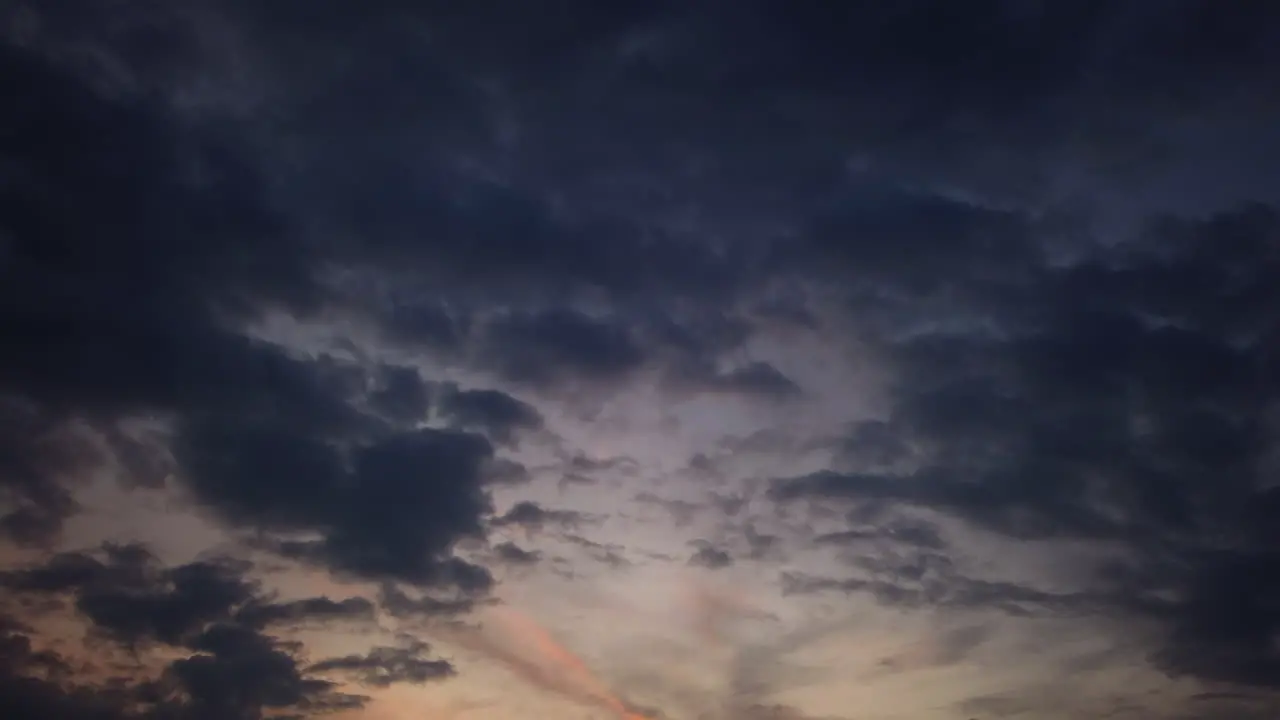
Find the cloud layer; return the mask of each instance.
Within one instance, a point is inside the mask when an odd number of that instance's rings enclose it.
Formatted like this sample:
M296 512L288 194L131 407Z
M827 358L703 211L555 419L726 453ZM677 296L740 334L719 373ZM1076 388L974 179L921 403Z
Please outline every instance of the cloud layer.
M0 17L0 313L0 639L0 707L10 716L165 720L404 713L423 696L518 710L558 682L557 661L593 686L541 698L596 713L666 717L1271 717L1280 707L1280 450L1280 111L1272 85L1280 66L1280 12L1268 2L790 3L368 4L350 8L294 2L17 3ZM511 660L458 629L491 604L539 606L583 651L544 644L541 660ZM732 583L751 603L704 606L684 631L661 593L693 583ZM524 689L485 695L487 673L505 673ZM734 627L695 647L681 645L714 620ZM531 619L516 636L550 639Z

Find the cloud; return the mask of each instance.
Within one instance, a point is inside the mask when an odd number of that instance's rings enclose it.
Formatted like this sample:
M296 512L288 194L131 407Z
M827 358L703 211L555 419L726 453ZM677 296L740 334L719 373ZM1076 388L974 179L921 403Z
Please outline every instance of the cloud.
M496 545L494 549L496 554L502 561L514 565L531 565L536 564L540 561L542 557L541 553L524 549L513 543L509 542L504 542Z
M69 684L62 677L65 669L70 667L66 659L56 653L33 649L29 630L19 627L8 627L0 638L0 709L17 717L64 717L74 720L89 720L93 718L105 718L112 720L125 717L119 705L120 699L103 689Z
M326 596L300 600L281 602L272 602L246 606L237 613L237 620L249 626L259 627L278 624L293 624L311 621L329 621L340 620L373 621L375 612L375 605L366 598L352 597L334 601Z
M455 357L464 349L469 338L471 327L470 316L438 305L425 302L413 302L396 299L379 313L379 327L384 338L394 344L417 349L424 349L443 357Z
M768 362L752 361L736 367L719 369L714 365L715 352L700 348L690 357L685 358L669 370L667 381L669 386L677 390L690 393L715 393L753 398L778 400L792 399L801 394L802 390L797 383Z
M558 538L565 542L584 551L585 555L594 561L614 569L621 569L630 567L633 563L626 555L627 548L621 544L600 542L575 533L564 533Z
M687 564L713 570L721 569L729 567L734 564L734 558L727 552L710 544L703 544L690 556Z
M723 386L726 390L766 396L790 396L800 392L799 386L775 367L767 363L757 361L716 376L710 384L714 386Z
M244 341L222 334L215 313L243 316L247 302L281 302L297 308L313 306L314 289L298 266L283 261L294 252L257 194L261 186L224 137L171 125L162 110L138 99L118 101L102 97L82 78L35 55L7 45L0 49L0 73L27 109L6 136L4 153L25 180L6 191L3 233L6 255L4 293L0 306L6 329L3 399L9 467L2 477L10 510L5 523L9 533L31 541L50 541L74 506L66 495L64 481L88 463L76 432L127 415L189 403L227 406L215 386L243 390L242 399L266 388L322 421L334 418L333 408L312 404L302 378L285 377L269 389L272 357L258 357ZM167 238L175 232L189 238L181 254ZM198 183L188 171L193 163L204 167Z
M58 536L63 522L80 509L71 491L62 481L93 458L92 448L70 428L47 416L41 409L19 401L0 402L0 420L4 429L0 450L3 466L0 481L4 512L0 517L0 530L6 538L24 545L45 545Z
M495 319L488 328L482 356L507 378L516 382L540 385L569 377L600 381L613 380L639 368L645 360L644 352L625 326L570 310L548 310L537 312L512 312Z
M914 523L897 520L862 529L852 529L818 535L812 541L818 545L853 546L880 540L904 544L930 550L942 550L946 548L946 543L940 535L936 527L925 523Z
M54 554L44 565L4 573L0 582L11 591L21 593L73 593L76 610L116 641L131 645L153 641L174 645L182 644L210 623L228 616L234 608L246 603L255 596L256 587L244 578L245 566L229 562L198 562L167 569L158 568L154 557L144 547L106 545L101 558L81 553Z
M73 670L72 660L50 650L35 649L30 630L11 623L0 647L0 706L28 711L64 711L67 717L147 718L151 717L196 718L208 717L259 718L266 709L359 708L367 699L342 693L332 683L310 676L300 668L297 645L264 633L265 627L311 620L323 622L371 618L372 603L360 597L336 602L323 597L281 603L272 601L247 574L251 566L240 561L201 561L165 568L143 546L106 545L97 552L56 554L43 563L3 573L0 584L16 598L69 598L77 615L104 637L163 669L154 678L130 678L98 685Z
M515 505L506 513L494 519L493 524L497 527L517 526L531 532L541 531L552 525L563 530L574 530L591 520L590 516L580 512L567 510L548 509L532 501L521 501Z
M448 618L469 612L482 603L471 594L461 593L451 597L439 597L424 593L414 597L392 583L382 585L379 594L379 603L382 609L394 617L401 619L423 618L429 620L440 618Z
M278 544L284 553L360 577L401 580L420 585L458 585L477 592L487 589L491 581L486 571L449 555L458 538L483 536L483 519L492 509L484 489L482 470L493 449L483 437L459 432L426 428L392 436L354 449L347 455L332 445L279 428L241 425L188 427L176 441L176 453L196 494L230 523L287 531L320 531L322 540Z
M264 594L239 560L217 557L167 567L137 545L67 550L111 514L101 497L125 492L131 514L180 498L231 546L300 561L337 579L373 583L391 620L437 622L485 604L498 581L486 562L526 566L509 580L535 587L586 559L623 568L653 537L674 549L706 531L688 498L711 497L725 524L687 560L710 568L751 561L760 593L784 591L798 613L854 593L903 611L1050 614L1087 632L1117 632L1160 673L1275 705L1277 458L1277 197L1276 7L1181 0L1165 3L878 3L588 4L552 14L512 2L496 10L380 1L353 9L294 2L156 3L87 8L23 0L0 32L0 159L0 539L33 563L3 571L6 590L66 606L105 643L172 649L159 676L107 688L57 669L81 660L48 648L27 607L0 643L0 714L17 717L252 718L354 707L364 702L307 673L284 635L299 627L369 621L376 604L366 598L285 600ZM400 648L317 661L342 678L427 677L437 661ZM579 528L594 516L544 507L543 463L553 463L576 506L634 518L626 501L661 506L672 516ZM1024 698L992 693L974 712L1040 710ZM735 707L742 716L792 713L756 695ZM510 527L545 529L516 544L490 536Z
M451 423L460 428L484 431L498 443L513 443L516 432L537 430L543 427L544 422L542 416L534 407L500 391L490 389L480 390L466 390L448 387L439 400L438 411Z
M1027 266L1007 303L984 306L983 315L999 332L962 329L924 333L888 346L900 374L888 428L909 446L930 449L905 460L868 452L864 470L819 473L776 482L770 495L781 503L807 498L863 504L896 504L937 511L1012 539L1058 538L1112 542L1133 555L1098 581L1100 591L1117 594L1111 613L1137 612L1167 624L1166 646L1155 653L1156 662L1171 672L1248 685L1271 685L1265 642L1272 620L1255 602L1266 595L1271 560L1262 526L1272 504L1266 478L1274 384L1270 378L1269 301L1279 215L1271 207L1251 206L1201 220L1168 219L1100 256L1062 267ZM1034 598L1037 594L952 578L945 602ZM840 586L899 600L900 585L886 586L879 579L800 583L793 587ZM1170 602L1154 599L1169 590L1182 599Z
M517 486L529 483L533 479L529 469L524 465L506 458L495 457L485 464L483 471L484 482L490 486Z
M389 366L381 368L376 378L377 386L369 395L369 403L376 411L393 420L408 423L425 420L430 409L431 399L431 389L415 368Z
M453 666L447 661L427 658L425 654L429 648L425 643L411 642L405 647L376 647L363 655L351 655L325 659L310 666L308 671L318 673L346 673L354 675L360 683L374 687L386 687L396 683L420 684L449 677L455 674Z
M2 305L7 333L3 397L13 471L4 473L8 533L30 541L51 541L75 505L64 483L87 462L74 441L77 435L108 434L130 417L156 415L171 420L175 474L200 503L231 524L266 530L322 531L323 540L291 551L344 572L424 583L462 583L480 591L490 583L486 573L447 556L457 538L483 533L481 518L490 508L479 474L493 449L480 437L440 430L406 430L361 411L365 370L324 357L309 359L245 335L245 325L271 308L284 308L303 318L335 297L318 282L319 258L282 226L238 141L194 126L140 98L103 96L81 78L36 56L5 47L2 69L30 109L10 136L12 158L33 181L6 198L15 211L5 215L8 264ZM375 367L370 405L397 423L423 416L425 385L412 369ZM37 187L56 188L59 196L30 195ZM57 211L66 202L79 208L73 216ZM74 160L58 153L77 146Z
M166 671L166 679L178 686L180 699L169 702L183 712L195 717L210 716L249 718L260 716L264 709L285 708L309 709L319 707L355 709L365 702L359 697L337 693L329 683L303 676L297 661L281 645L270 638L236 626L214 625L190 642L195 655L174 661Z
M671 498L664 498L650 491L645 491L636 495L634 501L646 505L650 505L660 508L669 514L673 522L680 527L687 526L693 522L702 506L686 500Z

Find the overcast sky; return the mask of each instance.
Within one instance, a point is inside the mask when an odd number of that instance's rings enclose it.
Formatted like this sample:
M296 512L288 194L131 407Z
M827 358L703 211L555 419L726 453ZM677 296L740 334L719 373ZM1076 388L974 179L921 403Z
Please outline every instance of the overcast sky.
M1263 720L1280 716L1280 4L1272 0L757 0L655 1L7 0L0 18L0 717L81 720L518 720L550 717L577 720Z

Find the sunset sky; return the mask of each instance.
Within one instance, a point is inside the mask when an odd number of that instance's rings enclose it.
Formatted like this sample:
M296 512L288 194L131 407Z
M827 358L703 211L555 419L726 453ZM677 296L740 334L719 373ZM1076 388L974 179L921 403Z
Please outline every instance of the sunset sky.
M950 720L1273 720L1280 715L1280 1L1260 0L0 0L0 718L87 720Z

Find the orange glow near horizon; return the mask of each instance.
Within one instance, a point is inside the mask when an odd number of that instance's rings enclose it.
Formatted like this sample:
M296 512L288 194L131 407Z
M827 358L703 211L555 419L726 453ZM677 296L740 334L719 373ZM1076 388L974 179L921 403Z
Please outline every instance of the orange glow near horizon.
M583 692L590 698L617 714L623 720L650 720L645 716L629 711L623 701L590 668L582 659L554 638L551 633L526 614L509 608L494 612L501 618L513 637L526 643L552 672Z
M500 665L513 675L538 689L574 702L607 710L621 720L652 720L647 716L633 712L615 691L596 675L584 660L561 643L546 629L529 616L510 608L494 608L488 615L497 622L497 635L483 632L464 632L452 635L448 640L457 646L480 654Z

